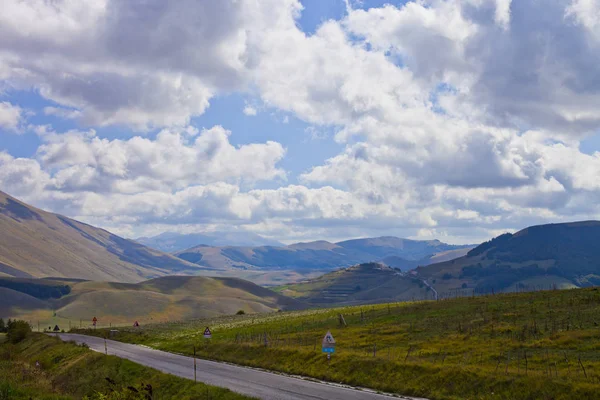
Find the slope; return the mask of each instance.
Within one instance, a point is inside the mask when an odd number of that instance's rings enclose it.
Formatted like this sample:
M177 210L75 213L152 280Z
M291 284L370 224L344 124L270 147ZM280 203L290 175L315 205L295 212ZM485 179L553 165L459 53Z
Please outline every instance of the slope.
M417 268L416 273L431 284L441 293L464 290L485 293L494 291L519 290L529 290L543 288L582 287L600 284L600 248L597 244L600 237L600 222L596 221L579 222L533 226L522 230L514 234L504 234L471 250L464 257L423 267Z
M197 270L194 265L175 257L119 237L109 232L57 214L46 212L28 205L0 191L0 276L29 277L62 277L133 282L140 281L147 278L185 272L192 273Z
M401 301L415 299L431 299L435 297L431 289L419 280L390 267L377 263L365 263L326 274L318 278L299 283L281 286L274 289L285 295L316 305L343 305Z
M295 310L307 308L304 304L297 300L289 298L244 280L233 278L218 278L182 276L168 276L137 283L124 283L89 281L72 281L67 283L69 289L66 294L59 297L48 297L37 289L41 284L39 279L18 279L20 286L12 285L22 291L6 288L17 278L6 278L0 281L0 292L7 305L0 308L0 317L18 317L33 321L37 319L55 324L52 315L56 314L56 321L71 321L76 324L81 320L88 321L95 315L102 325L131 323L135 320L144 321L175 321L227 315L231 315L241 310L247 313L260 313L281 310ZM53 282L52 285L64 286L64 282ZM37 297L27 293L34 293Z

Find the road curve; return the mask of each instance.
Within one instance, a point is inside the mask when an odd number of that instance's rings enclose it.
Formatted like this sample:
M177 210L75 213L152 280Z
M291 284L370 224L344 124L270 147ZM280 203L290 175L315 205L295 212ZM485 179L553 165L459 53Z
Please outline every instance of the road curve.
M357 389L307 380L219 362L197 359L197 381L216 386L223 387L242 394L267 400L322 400L388 400L393 399L426 400L406 397L385 395ZM189 379L194 379L192 358L136 345L106 340L108 353L140 364L154 368L163 372ZM87 344L91 350L105 353L105 339L77 334L57 334L64 341L74 341Z

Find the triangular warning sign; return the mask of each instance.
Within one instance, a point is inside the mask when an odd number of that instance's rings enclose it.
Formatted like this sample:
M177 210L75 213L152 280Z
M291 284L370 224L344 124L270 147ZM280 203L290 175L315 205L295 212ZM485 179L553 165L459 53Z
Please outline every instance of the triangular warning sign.
M325 345L331 345L336 343L336 342L330 331L328 331L323 339L322 344Z
M210 331L209 327L206 327L206 328L203 335L205 336L203 337L211 337L212 335L211 331Z

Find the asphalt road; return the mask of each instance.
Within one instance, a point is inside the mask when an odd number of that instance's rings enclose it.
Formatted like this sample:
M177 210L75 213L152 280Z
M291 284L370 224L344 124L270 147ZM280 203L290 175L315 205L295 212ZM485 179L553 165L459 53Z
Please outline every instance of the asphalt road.
M239 393L267 400L317 399L328 400L385 400L395 399L426 400L406 397L396 397L379 394L373 392L318 382L217 362L197 359L197 380L211 385L227 388ZM192 358L136 345L107 340L108 354L127 359L140 364L154 368L163 372L194 380L193 363ZM105 353L105 339L77 334L57 334L64 341L73 340L79 343L86 343L91 350Z

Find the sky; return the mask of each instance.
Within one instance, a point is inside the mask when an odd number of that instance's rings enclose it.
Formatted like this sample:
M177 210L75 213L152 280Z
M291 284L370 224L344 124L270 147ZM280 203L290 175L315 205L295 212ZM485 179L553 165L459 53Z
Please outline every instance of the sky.
M174 232L247 231L285 242L390 235L455 243L475 243L535 224L600 219L600 5L600 0L415 0L411 1L349 0L180 0L176 2L96 0L4 0L0 17L0 190L38 207L60 213L131 238Z

